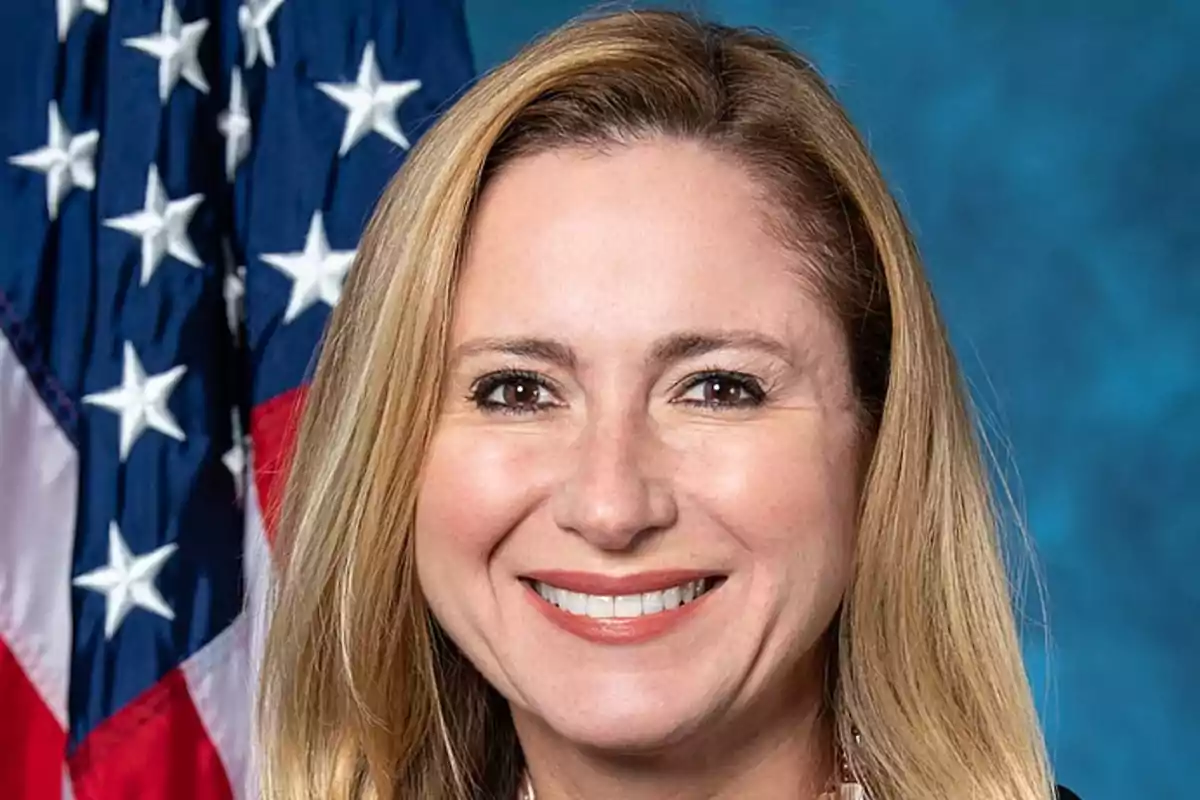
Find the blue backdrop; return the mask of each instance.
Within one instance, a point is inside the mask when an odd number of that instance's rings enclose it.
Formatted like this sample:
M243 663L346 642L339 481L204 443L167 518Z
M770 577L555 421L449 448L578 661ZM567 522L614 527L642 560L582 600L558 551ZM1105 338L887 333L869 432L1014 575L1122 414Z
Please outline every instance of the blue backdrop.
M1088 800L1195 797L1200 773L1200 373L1200 3L1141 0L1009 0L958 4L944 0L712 0L687 6L722 22L762 26L781 34L813 58L864 130L913 223L956 346L1034 537L1049 599L1050 647L1040 627L1027 629L1027 656L1059 776ZM467 0L476 63L484 69L511 55L522 43L588 7L568 0Z

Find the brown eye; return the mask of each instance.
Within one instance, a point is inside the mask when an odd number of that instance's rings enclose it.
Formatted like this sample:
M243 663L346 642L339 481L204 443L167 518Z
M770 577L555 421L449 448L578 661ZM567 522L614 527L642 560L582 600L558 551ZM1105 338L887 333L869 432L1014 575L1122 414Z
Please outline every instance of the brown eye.
M468 399L484 412L496 412L516 414L532 414L556 405L557 401L545 379L533 373L504 371L482 377L474 385Z
M743 400L744 388L736 382L719 378L707 379L703 385L704 391L704 403L709 404L735 404Z
M711 372L696 376L687 383L685 390L678 400L683 403L717 409L749 407L760 405L765 397L765 392L756 379L751 376L738 373Z
M541 388L537 383L520 377L507 380L495 389L492 394L496 402L509 407L518 407L537 406L540 398Z

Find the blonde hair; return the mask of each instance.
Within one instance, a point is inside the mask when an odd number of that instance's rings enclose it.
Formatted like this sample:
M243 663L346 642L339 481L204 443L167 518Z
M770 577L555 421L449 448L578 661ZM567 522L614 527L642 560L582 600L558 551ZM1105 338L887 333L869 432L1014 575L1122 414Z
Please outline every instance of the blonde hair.
M516 158L555 146L607 147L656 136L693 138L737 159L776 201L775 232L821 264L817 282L844 321L872 448L865 475L853 575L838 619L829 693L841 741L874 800L1047 800L1054 790L1021 657L985 467L951 350L905 223L864 145L815 70L780 41L764 34L709 24L675 13L626 12L572 23L539 41L471 87L419 143L377 207L330 327L304 413L279 525L280 569L262 672L260 714L265 798L502 800L514 794L522 760L505 704L438 630L415 578L412 529L422 459L438 418L444 357L457 274L477 197L491 174Z

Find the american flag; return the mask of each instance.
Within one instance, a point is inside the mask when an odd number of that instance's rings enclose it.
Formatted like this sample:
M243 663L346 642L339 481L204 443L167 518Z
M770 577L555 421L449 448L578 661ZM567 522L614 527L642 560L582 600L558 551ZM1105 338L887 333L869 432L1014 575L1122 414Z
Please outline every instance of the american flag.
M0 798L220 798L249 796L253 784L249 733L257 614L252 613L270 565L261 511L276 496L285 446L317 344L371 207L412 143L474 75L462 7L451 0L1 0L0 19Z

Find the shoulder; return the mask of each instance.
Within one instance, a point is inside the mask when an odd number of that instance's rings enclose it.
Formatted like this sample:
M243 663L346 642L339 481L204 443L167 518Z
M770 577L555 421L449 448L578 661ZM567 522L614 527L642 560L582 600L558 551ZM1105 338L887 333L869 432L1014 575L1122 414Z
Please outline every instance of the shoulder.
M1070 790L1065 787L1059 786L1057 790L1059 800L1081 800L1081 798Z

